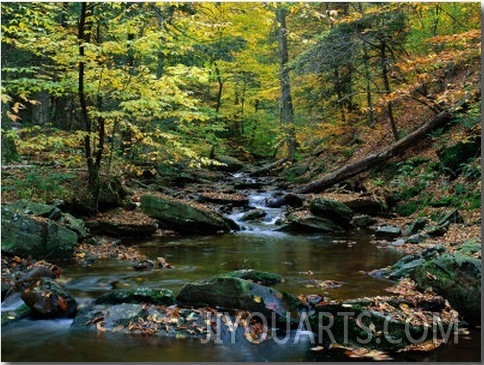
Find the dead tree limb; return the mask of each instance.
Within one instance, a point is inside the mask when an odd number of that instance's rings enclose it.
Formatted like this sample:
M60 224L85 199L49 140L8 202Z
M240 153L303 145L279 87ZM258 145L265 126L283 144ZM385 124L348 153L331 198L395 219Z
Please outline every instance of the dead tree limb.
M393 144L387 148L375 153L369 155L364 158L350 164L337 169L323 176L319 179L299 189L297 193L318 193L336 184L373 168L391 158L402 153L419 142L424 139L427 134L433 130L446 124L453 118L453 114L450 110L446 110L439 113L432 119L403 138ZM470 100L470 96L457 105L457 107L463 107L464 104Z

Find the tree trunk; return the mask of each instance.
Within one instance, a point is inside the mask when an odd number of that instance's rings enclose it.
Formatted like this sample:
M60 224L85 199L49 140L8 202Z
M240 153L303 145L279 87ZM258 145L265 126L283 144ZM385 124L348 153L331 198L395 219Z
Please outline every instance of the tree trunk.
M84 59L85 55L85 43L90 42L90 36L87 25L92 12L88 10L86 2L81 2L81 11L79 19L78 34L78 47L79 53L78 76L78 94L81 111L81 117L85 125L86 135L84 139L84 150L88 171L88 188L92 198L91 204L96 208L99 198L100 191L99 170L99 164L94 159L91 143L91 134L93 131L93 127L92 122L88 114L86 98L84 85L85 79L85 63Z
M289 71L287 65L289 61L287 38L286 18L287 12L279 2L276 12L276 20L278 23L278 42L280 65L281 102L280 117L281 123L285 129L285 135L288 157L293 161L296 151L296 144L294 126L294 114L291 93Z
M355 176L370 169L391 158L406 151L408 148L412 147L425 138L428 133L434 129L444 125L450 121L453 115L450 111L443 111L437 115L431 120L405 137L396 142L389 147L381 151L369 155L362 159L350 164L337 169L304 187L299 189L298 193L318 193L338 183Z
M216 112L219 113L222 101L223 81L220 71L216 63L214 62L215 69L217 81L218 83L218 90L216 100Z
M385 42L382 42L380 46L380 60L381 64L382 78L384 85L385 91L389 94L391 93L389 80L388 75L388 69L386 51L387 46ZM399 136L396 124L393 113L392 101L389 101L387 105L387 110L394 139L397 141L399 140Z

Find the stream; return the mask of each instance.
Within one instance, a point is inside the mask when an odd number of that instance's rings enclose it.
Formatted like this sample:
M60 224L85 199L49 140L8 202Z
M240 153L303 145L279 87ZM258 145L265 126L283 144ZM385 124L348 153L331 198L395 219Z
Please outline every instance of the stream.
M282 209L265 208L264 201L270 193L252 191L250 197L250 207L264 209L267 213L266 219L258 223L239 222L243 212L234 212L228 216L243 228L240 232L218 235L176 238L164 237L124 240L123 244L134 245L149 258L163 257L175 268L140 272L128 268L128 263L115 260L100 261L88 268L69 266L63 268L63 276L66 286L81 304L114 288L159 287L173 290L176 294L187 283L221 273L241 269L254 269L282 274L285 280L275 288L297 295L304 293L322 294L334 299L344 299L385 294L385 289L392 285L391 281L368 276L364 272L392 264L402 256L400 252L390 249L379 249L369 243L370 237L362 231L349 232L339 236L309 235L295 235L274 231L276 221L283 213ZM112 362L177 362L181 361L198 362L320 361L349 361L342 350L322 351L315 352L310 350L314 345L303 336L297 341L288 341L285 345L269 341L256 345L247 342L234 344L202 344L200 340L129 336L112 333L97 333L86 331L72 331L69 327L73 320L30 320L24 319L2 328L2 360L10 362L37 361L89 362L93 361ZM471 340L462 340L457 344L449 343L430 353L418 354L402 354L401 361L480 361L480 334L471 332ZM339 288L325 289L310 287L311 279L340 281L344 284ZM293 331L290 336L298 335Z

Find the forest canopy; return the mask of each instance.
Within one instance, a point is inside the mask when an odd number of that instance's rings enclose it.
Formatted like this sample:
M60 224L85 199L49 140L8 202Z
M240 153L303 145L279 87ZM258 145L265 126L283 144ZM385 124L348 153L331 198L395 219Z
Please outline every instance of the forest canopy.
M181 163L194 168L218 163L215 156L231 155L241 159L288 157L293 160L325 150L350 157L362 143L399 140L425 120L448 107L478 86L469 81L463 88L453 82L454 76L472 72L480 62L480 3L258 3L254 2L154 3L95 2L91 3L2 2L2 162L7 163L20 157L37 156L69 166L87 166L89 187L95 201L104 177L120 172L137 176L146 166L167 167Z

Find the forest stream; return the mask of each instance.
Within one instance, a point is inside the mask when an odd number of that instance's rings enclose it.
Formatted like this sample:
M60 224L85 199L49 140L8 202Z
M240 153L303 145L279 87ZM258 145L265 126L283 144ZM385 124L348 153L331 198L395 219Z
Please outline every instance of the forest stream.
M382 295L394 282L366 275L365 272L392 264L402 256L401 252L390 249L381 249L369 244L369 236L360 231L339 236L305 235L295 235L274 231L276 220L283 210L264 207L264 201L271 194L253 192L249 197L249 206L264 209L267 214L265 220L259 223L238 222L242 228L241 232L199 237L172 238L166 237L132 240L124 240L125 244L135 245L146 257L155 258L162 255L173 265L174 269L142 272L126 269L126 262L115 260L106 260L95 263L88 269L77 266L64 267L63 274L67 280L65 286L75 296L80 304L109 291L113 288L161 287L178 292L184 284L225 272L241 269L254 269L282 274L285 282L277 284L276 288L296 295L317 292L334 299L343 299ZM154 362L167 361L340 361L349 361L342 350L322 351L310 351L314 347L309 338L293 330L289 341L282 345L269 340L257 345L244 341L231 344L227 341L220 345L212 342L204 344L198 339L177 339L131 336L112 333L99 333L88 331L75 331L70 328L72 319L44 320L23 319L3 328L2 343L4 361L106 361ZM417 361L477 361L480 357L480 334L475 330L469 340L460 339L458 344L449 343L430 353L406 353L394 358L398 360ZM344 284L338 287L321 290L310 285L312 279L333 280ZM243 213L232 213L229 217L237 221ZM12 308L4 305L2 310Z

